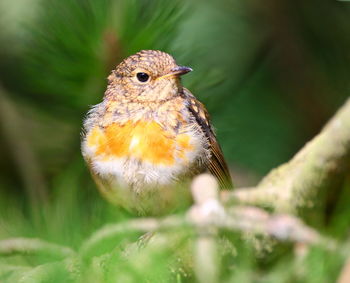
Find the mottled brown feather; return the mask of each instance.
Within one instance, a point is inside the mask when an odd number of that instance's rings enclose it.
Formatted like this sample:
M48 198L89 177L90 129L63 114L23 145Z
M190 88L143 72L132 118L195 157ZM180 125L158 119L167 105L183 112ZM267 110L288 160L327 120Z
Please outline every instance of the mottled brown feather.
M219 182L220 188L225 189L232 189L233 187L232 179L229 171L228 166L224 158L223 153L219 144L217 141L215 134L210 122L210 117L208 112L203 104L195 98L195 96L188 90L184 88L184 96L188 103L188 108L201 128L207 138L209 142L209 149L211 156L206 165L209 171L217 178Z

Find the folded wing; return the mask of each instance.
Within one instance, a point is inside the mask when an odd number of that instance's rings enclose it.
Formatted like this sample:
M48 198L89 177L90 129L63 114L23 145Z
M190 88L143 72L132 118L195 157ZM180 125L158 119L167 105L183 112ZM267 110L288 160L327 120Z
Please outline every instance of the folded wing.
M217 178L221 188L224 189L229 189L233 188L233 185L230 173L227 164L225 160L220 146L217 140L213 129L210 123L210 118L208 112L203 104L197 100L191 92L184 88L184 95L188 103L188 108L201 128L207 138L209 142L209 150L211 154L210 158L206 161L206 165L209 171Z

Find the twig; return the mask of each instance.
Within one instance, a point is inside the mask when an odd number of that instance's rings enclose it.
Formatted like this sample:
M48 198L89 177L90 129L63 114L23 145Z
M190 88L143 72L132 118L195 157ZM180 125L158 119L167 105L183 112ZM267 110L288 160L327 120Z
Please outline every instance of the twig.
M110 239L116 238L121 235L130 233L135 232L141 232L143 233L157 231L172 229L188 226L187 220L184 217L170 216L162 219L150 218L142 218L130 220L123 223L111 224L105 226L96 232L87 240L83 244L80 251L83 258L88 258L94 251L99 244Z
M330 186L338 183L350 168L350 98L317 136L311 141L289 162L271 171L256 187L248 189L238 189L232 192L222 191L222 201L227 204L234 202L251 205L255 205L273 208L276 212L296 213L303 210L317 206L322 206L327 190Z
M218 252L217 234L218 230L217 227L208 226L204 225L200 225L197 229L198 236L194 244L194 269L197 280L201 283L214 283L219 281L220 267L220 258ZM200 175L194 179L191 186L191 190L195 203L189 212L188 216L193 220L194 219L199 223L203 223L203 219L214 218L218 217L222 218L225 212L218 200L219 195L218 192L218 186L216 181L211 175Z
M350 281L350 258L348 258L345 263L342 269L339 277L337 281L337 283L349 283Z
M276 214L270 215L263 210L255 207L239 207L230 210L230 217L226 217L224 221L220 226L227 229L232 230L233 225L237 229L235 230L249 233L266 235L274 238L280 241L287 242L293 242L314 245L322 245L329 250L333 250L337 248L336 242L328 238L322 236L314 229L306 225L299 219L290 215Z
M59 259L69 257L75 255L75 252L71 248L47 242L39 239L19 238L13 238L0 241L0 256L11 256L16 254L31 255L49 255Z

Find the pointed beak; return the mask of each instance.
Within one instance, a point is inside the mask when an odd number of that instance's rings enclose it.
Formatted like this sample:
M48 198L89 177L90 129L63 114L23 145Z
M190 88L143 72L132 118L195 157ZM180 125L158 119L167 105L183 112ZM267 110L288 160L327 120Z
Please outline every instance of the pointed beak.
M184 66L178 66L174 68L173 68L169 74L173 75L177 75L179 76L183 75L192 71L192 68Z
M158 78L172 77L175 76L179 76L183 75L192 71L192 68L183 66L178 66L174 68L173 67L170 72Z

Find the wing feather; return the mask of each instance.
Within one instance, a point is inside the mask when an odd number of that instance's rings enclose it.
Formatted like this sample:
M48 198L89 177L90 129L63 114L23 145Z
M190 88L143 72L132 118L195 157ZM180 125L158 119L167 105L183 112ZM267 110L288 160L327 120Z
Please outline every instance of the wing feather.
M208 140L209 144L210 157L206 163L208 169L218 180L219 184L221 188L229 189L233 188L233 185L230 173L226 162L224 158L222 150L217 140L213 129L210 123L210 118L208 112L203 104L197 100L191 92L184 88L184 94L185 98L188 102L188 108L201 128Z

